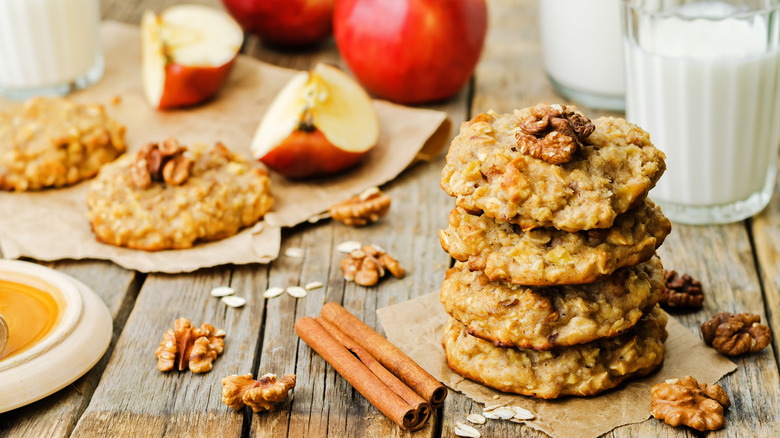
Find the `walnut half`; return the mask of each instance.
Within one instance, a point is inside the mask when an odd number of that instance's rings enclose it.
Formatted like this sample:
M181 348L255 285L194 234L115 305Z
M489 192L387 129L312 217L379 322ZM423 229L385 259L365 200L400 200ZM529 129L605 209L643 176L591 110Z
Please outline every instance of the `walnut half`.
M296 381L296 375L288 374L277 380L277 376L273 374L266 374L256 381L252 379L252 373L243 375L231 375L222 379L222 402L236 410L242 409L245 405L251 407L254 412L266 411L275 411L274 402L283 401L287 396L289 391L295 387Z
M700 282L694 279L688 274L679 275L675 270L669 271L664 270L664 288L660 298L659 303L664 307L671 308L697 309L702 307L704 299L704 295Z
M360 194L346 201L332 206L329 210L331 217L335 220L351 226L363 226L377 221L388 212L391 205L391 198L376 187L372 187L365 190Z
M720 353L732 356L756 352L766 347L772 340L770 328L766 325L760 323L760 316L748 313L734 314L725 312L714 315L712 319L702 324L701 331L704 342L710 345Z
M672 426L686 425L700 431L720 429L724 424L724 409L730 407L730 401L728 396L721 386L715 385L699 384L693 377L687 376L681 379L670 379L655 385L651 389L652 397L651 412L654 417Z
M545 161L552 164L561 164L569 162L582 145L582 141L593 133L595 126L591 121L580 112L571 107L555 104L539 104L531 108L531 115L520 121L520 129L515 135L520 152Z
M225 332L205 323L199 328L193 327L187 318L178 318L174 324L174 329L168 331L164 334L163 339L154 354L158 359L157 367L161 372L169 371L175 368L180 371L187 369L194 373L201 373L211 370L213 361L223 352Z
M168 138L162 144L156 143L150 143L143 146L139 151L134 162L130 168L131 176L134 185L140 189L148 188L154 181L161 182L171 185L181 185L187 180L195 161L185 154L186 148L178 143L174 138Z
M353 251L344 258L341 262L341 267L346 280L354 282L362 286L372 286L378 283L379 279L383 277L387 271L397 278L401 278L405 275L405 271L398 261L389 255L382 249L374 245L364 245L361 249Z

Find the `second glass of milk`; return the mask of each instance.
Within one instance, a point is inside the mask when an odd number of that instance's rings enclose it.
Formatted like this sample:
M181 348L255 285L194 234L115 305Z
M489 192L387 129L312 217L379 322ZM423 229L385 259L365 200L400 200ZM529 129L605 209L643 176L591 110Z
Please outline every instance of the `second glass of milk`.
M672 221L691 224L724 223L742 220L759 212L768 204L776 180L778 153L780 142L780 0L737 0L705 1L667 0L623 0L626 77L626 118L647 131L654 145L666 153L667 170L650 194Z
M13 99L23 100L38 95L63 95L75 90L84 88L96 82L102 77L104 65L99 37L100 9L99 0L0 0L0 94Z
M621 33L620 0L541 0L539 4L539 21L543 60L548 77L560 94L576 103L593 108L624 111L624 66Z

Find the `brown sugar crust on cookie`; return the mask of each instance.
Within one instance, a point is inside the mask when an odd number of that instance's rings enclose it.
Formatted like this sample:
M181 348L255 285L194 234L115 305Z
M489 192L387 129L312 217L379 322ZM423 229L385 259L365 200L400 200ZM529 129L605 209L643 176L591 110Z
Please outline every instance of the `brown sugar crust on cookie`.
M102 168L97 178L91 183L87 197L88 215L94 232L99 240L108 244L152 251L156 250L189 248L199 241L212 241L235 235L241 228L255 224L273 205L268 174L244 158L231 152L219 143L215 148L196 143L185 152L194 162L188 178L180 186L155 181L147 188L142 189L133 184L131 168L136 156L125 156Z
M102 105L77 103L59 98L33 98L10 112L0 112L0 189L20 191L66 186L94 176L102 165L112 161L126 150L124 135L125 127L108 117Z
M569 232L610 227L618 215L640 204L665 169L664 154L652 145L648 134L640 128L621 119L605 117L594 120L595 131L583 141L583 145L570 162L559 164L552 164L522 153L517 145L516 134L520 129L520 122L531 115L529 107L510 114L483 113L462 124L459 133L451 144L441 179L441 187L456 200L458 206L473 214L484 214L493 218L518 224L523 231L541 227L552 227Z
M650 313L641 319L633 329L619 336L575 346L543 351L496 347L493 343L468 335L466 327L452 318L445 327L443 344L449 367L462 376L498 390L546 399L567 395L590 396L614 387L631 376L644 376L658 368L663 361L667 316L659 307L655 307Z
M468 263L471 270L482 270L491 281L507 281L517 284L541 286L590 283L606 277L619 268L633 266L649 259L671 230L671 223L652 202L646 199L639 207L618 216L612 228L567 233L553 228L541 228L523 232L517 226L507 222L500 222L486 216L470 215L460 208L452 210L449 217L449 227L439 233L441 244L444 250L457 260Z
M441 300L448 314L465 325L469 334L489 341L498 346L528 348L542 350L590 342L602 338L614 337L630 329L639 321L645 311L651 310L657 303L663 288L663 269L659 257L653 257L648 261L633 267L620 269L607 279L594 283L570 286L529 287L500 282L490 282L483 273L469 271L467 265L459 262L448 271L441 289Z

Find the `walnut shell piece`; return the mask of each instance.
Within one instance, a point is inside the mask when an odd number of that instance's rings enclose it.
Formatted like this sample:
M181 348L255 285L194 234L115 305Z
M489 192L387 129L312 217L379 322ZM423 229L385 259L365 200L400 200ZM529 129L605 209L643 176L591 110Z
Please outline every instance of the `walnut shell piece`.
M700 431L720 429L724 424L724 409L730 407L730 401L728 396L721 386L715 385L699 384L693 377L687 376L681 379L670 379L655 385L651 389L652 397L651 412L654 417L674 427L685 425Z
M711 346L720 353L731 356L757 352L766 347L772 340L770 328L766 325L760 323L760 316L747 313L733 314L725 312L716 314L708 321L701 324L701 331L704 342Z
M674 270L668 271L664 270L664 288L659 302L663 307L668 308L698 309L702 307L704 299L703 291L701 287L701 283L687 274L680 275Z
M539 104L531 109L531 115L520 121L519 128L515 135L520 152L553 164L561 164L569 162L577 151L582 147L582 143L595 129L595 125L585 116L573 107L554 104Z
M266 374L256 381L252 379L252 373L243 375L231 375L222 379L222 402L235 410L239 410L246 406L250 406L254 412L275 410L274 402L283 401L287 396L289 391L296 386L296 374L288 374L277 380L277 376L273 374Z
M377 221L389 211L391 204L391 198L376 187L372 187L355 196L344 202L331 206L329 212L332 218L345 224L351 226L364 226Z
M382 249L374 245L364 245L361 249L353 251L344 258L341 262L341 266L345 279L366 287L375 285L385 274L388 271L397 278L401 278L405 275L405 271L398 261L389 255Z
M188 318L178 318L174 324L174 328L167 331L163 336L163 340L155 351L155 355L158 359L157 369L164 372L174 369L181 371L188 369L194 373L203 373L211 370L213 362L224 349L224 342L225 332L205 323L199 328L193 326Z

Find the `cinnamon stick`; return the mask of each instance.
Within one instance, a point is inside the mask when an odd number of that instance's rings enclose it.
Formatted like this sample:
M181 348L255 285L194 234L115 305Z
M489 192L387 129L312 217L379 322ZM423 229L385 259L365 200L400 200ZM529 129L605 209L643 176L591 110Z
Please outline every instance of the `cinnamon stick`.
M369 353L359 346L330 322L320 316L314 319L339 342L350 351L355 354L360 361L391 390L398 395L412 407L417 412L418 420L418 425L416 429L423 427L431 411L430 404L383 366L373 357Z
M360 361L332 336L316 321L310 317L304 317L297 320L295 324L295 329L300 338L322 357L349 383L373 405L394 422L404 429L411 430L420 424L416 410L389 388Z
M446 388L437 380L395 346L337 303L331 302L324 305L321 311L321 316L340 330L377 360L386 368L406 384L435 408L441 406L447 394Z

